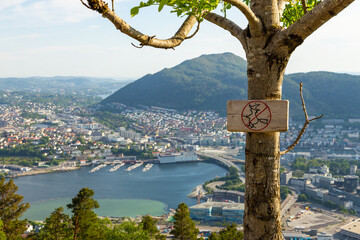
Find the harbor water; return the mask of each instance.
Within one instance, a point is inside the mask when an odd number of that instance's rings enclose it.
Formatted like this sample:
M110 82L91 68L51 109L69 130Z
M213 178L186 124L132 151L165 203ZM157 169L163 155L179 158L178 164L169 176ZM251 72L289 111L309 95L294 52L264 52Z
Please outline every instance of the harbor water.
M152 168L145 172L142 171L144 166L139 167L129 172L124 170L131 165L126 165L114 172L108 172L114 166L107 166L91 173L89 171L94 167L83 167L76 171L19 177L14 180L16 185L19 187L18 193L24 196L24 202L29 202L32 206L23 217L34 220L44 220L57 207L61 206L65 207L78 192L81 188L86 187L93 189L95 192L94 198L99 200L100 209L95 210L97 214L103 216L111 216L115 217L143 215L147 214L156 215L163 215L168 207L176 209L179 203L184 202L190 206L196 204L196 200L186 197L194 187L217 176L224 176L227 171L218 165L200 162L198 163L187 163L167 164L163 165L155 164Z

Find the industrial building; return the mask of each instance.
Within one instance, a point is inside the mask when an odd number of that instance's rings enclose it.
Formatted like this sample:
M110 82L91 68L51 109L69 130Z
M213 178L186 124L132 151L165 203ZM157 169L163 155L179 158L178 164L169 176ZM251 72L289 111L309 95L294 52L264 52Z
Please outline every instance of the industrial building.
M215 190L213 193L213 201L224 202L222 201L230 200L236 203L244 203L245 194L246 193L237 191L221 190Z
M302 233L298 232L282 232L284 240L309 240L312 239L308 236Z
M344 176L344 187L345 191L349 192L353 192L357 189L358 185L358 176L348 175L346 176Z
M353 240L360 240L360 219L357 219L357 220L350 223L341 227L340 230L340 234L344 235L344 239Z
M190 207L190 217L195 221L208 224L227 223L243 224L244 210L244 204L240 203L218 202L206 202Z
M280 176L280 184L283 185L287 185L292 177L292 172L283 172L285 173L281 173Z

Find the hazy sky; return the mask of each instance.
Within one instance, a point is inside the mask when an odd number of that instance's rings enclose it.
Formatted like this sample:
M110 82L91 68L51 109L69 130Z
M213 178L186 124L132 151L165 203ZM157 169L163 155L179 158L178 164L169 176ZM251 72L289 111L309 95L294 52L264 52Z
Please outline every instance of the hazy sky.
M99 14L84 7L79 0L0 0L0 77L57 76L82 76L128 78L137 78L149 73L154 73L164 68L170 68L186 60L205 54L228 52L244 57L244 52L239 42L226 31L208 22L204 21L201 25L199 33L193 38L186 41L175 50L165 50L146 47L139 49L132 46L136 41L121 33L106 19L102 18ZM332 19L306 40L293 54L287 69L287 73L324 70L338 72L360 72L360 1L357 0L337 16ZM126 21L137 29L148 35L155 35L160 38L171 37L184 20L169 13L169 9L165 9L158 15L156 7L141 10L139 15L133 18L130 17L130 8L140 1L128 0L116 1L115 11ZM235 9L228 14L229 18L236 22L242 27L246 27L246 22L239 12Z

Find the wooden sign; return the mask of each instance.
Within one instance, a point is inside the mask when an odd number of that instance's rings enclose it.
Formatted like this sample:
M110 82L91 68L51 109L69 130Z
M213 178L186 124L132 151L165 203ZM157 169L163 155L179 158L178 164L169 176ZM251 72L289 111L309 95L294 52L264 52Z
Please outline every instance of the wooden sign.
M227 130L237 132L283 132L288 130L288 122L289 102L286 100L230 100L227 104Z

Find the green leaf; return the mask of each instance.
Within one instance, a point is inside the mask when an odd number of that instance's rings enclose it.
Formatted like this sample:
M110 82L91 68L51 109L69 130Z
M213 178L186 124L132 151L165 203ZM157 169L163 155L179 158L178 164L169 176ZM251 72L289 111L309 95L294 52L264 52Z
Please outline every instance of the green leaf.
M182 11L181 10L177 10L176 12L178 17L182 14Z
M159 3L158 11L160 12L163 8L164 6L167 2L167 0L161 0L160 5Z
M130 14L131 12L131 17L132 17L138 14L139 12L139 7L135 7L131 9Z
M281 22L282 22L284 27L288 27L299 19L304 15L304 10L303 8L300 0L289 0L286 5L283 14L281 18ZM307 0L307 11L309 11L313 9L316 5L320 3L321 0Z

